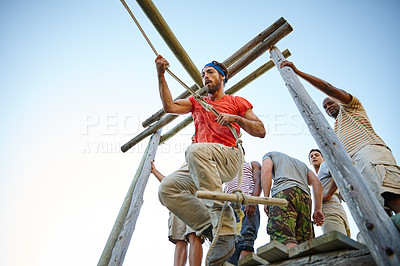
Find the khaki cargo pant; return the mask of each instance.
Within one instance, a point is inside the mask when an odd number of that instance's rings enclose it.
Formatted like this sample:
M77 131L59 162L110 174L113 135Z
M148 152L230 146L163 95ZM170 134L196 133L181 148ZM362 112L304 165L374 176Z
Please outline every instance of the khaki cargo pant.
M396 194L400 194L400 167L396 163L391 151L386 147L378 145L367 145L357 152L352 157L353 161L365 180L369 185L381 205L384 206L384 200L381 194L385 192L390 192Z
M346 235L350 237L350 232L349 225L345 211L338 197L335 193L331 199L331 200L323 202L322 207L322 211L325 217L325 221L322 226L322 230L323 234L333 231L337 231Z
M197 143L189 146L185 154L187 164L188 168L184 166L162 180L159 189L159 200L165 206L188 226L199 232L205 231L212 224L214 231L217 226L223 204L219 201L207 200L200 201L194 196L197 190L222 192L222 183L232 180L238 172L240 167L239 153L236 148L213 143ZM236 222L232 208L228 206L225 212L220 231L220 235L231 235L235 233Z

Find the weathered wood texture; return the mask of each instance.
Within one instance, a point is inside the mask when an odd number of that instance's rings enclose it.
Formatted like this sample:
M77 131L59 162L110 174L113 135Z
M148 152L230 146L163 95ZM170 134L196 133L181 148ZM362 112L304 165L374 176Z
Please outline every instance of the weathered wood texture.
M202 80L201 75L199 71L174 34L154 4L151 0L137 0L137 2L159 33L176 57L193 80L197 84L198 88L202 88Z
M354 219L361 233L377 264L382 265L400 265L400 235L390 219L378 202L368 185L364 182L360 172L356 169L346 151L334 132L318 108L304 88L299 79L292 69L288 67L280 68L280 63L285 59L278 49L275 47L270 50L271 56L281 75L308 127L329 166L336 184L343 195Z
M204 199L218 200L225 201L229 201L234 202L238 201L238 196L235 194L231 194L219 192L205 191L197 191L196 193L196 197ZM261 204L268 205L283 206L287 206L287 202L285 199L273 198L260 197L252 196L247 196L248 205L249 204ZM243 202L243 197L239 194L239 202Z
M264 265L269 263L255 254L253 253L251 253L242 258L238 261L238 266L251 266Z
M376 264L368 249L364 249L362 250L344 250L325 253L318 254L309 256L272 263L267 265L280 266L285 266L294 265L298 266L305 265L311 265L316 266L323 265L346 266L375 266Z
M227 94L233 95L234 94L249 84L256 79L264 74L275 66L272 60L269 60L269 61L258 68L250 74L237 83L227 90L224 92ZM161 136L160 143L161 144L167 141L168 140L191 123L193 120L192 116L189 116L177 125L168 131L168 132ZM290 51L287 49L282 52L285 57L286 58L290 56Z
M151 170L151 165L150 161L154 160L161 134L161 130L154 134L150 140L148 152L144 156L145 159L142 167L139 166L142 170L133 191L131 198L130 206L128 211L123 222L122 228L118 234L117 240L114 245L112 251L110 258L108 263L103 264L103 261L101 265L122 265L130 242L133 233L135 229L136 222L138 218L143 201L143 197L144 191L148 181Z
M117 217L110 234L102 254L97 265L102 266L108 265L111 255L113 249L123 226L125 219L130 208L133 192L142 171L143 166L147 157L151 141L149 141L140 163L126 195Z
M346 249L366 249L366 246L356 241L341 233L333 231L313 239L307 242L302 243L290 249L289 250L289 258L302 257L306 255L316 254L320 253Z
M264 41L270 34L276 30L287 21L281 17L269 27L259 34L238 50L223 62L223 63L228 69L236 62L260 43ZM146 127L159 120L165 113L163 109L162 108L143 122L141 126ZM184 92L174 99L175 100L180 99L184 99L190 96L190 94L188 91L184 91ZM195 91L199 88L195 85L189 87Z
M267 244L258 248L257 251L257 255L261 258L271 263L288 259L289 255L287 247L279 242L274 240Z
M262 43L255 48L248 54L233 65L229 70L229 78L236 74L246 66L248 65L265 52L269 48L274 45L293 30L291 26L287 22L278 29L278 30L274 32ZM128 151L131 148L145 138L156 131L172 121L178 116L176 115L168 114L160 120L152 125L151 127L147 128L129 141L120 148L124 152ZM205 92L203 87L199 92L200 95Z

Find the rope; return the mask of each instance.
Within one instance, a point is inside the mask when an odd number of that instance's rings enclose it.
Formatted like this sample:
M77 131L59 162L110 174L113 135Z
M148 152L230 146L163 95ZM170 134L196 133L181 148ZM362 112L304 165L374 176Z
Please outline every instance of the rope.
M244 160L244 156L242 146L242 141L238 136L236 131L230 123L226 126L228 126L236 140L236 145L239 151L240 155L240 170L238 180L238 187L235 191L241 194L238 197L238 207L239 205L239 197L242 196L243 200L247 205L247 197L240 189L242 181L243 170ZM214 115L219 116L218 111L214 109L212 105L207 102L198 94L194 91L188 86L180 79L166 66L166 72L168 73L179 83L191 93L195 99L197 101L201 104L204 109L208 111L213 113ZM219 233L221 226L224 213L228 205L226 201L225 201L221 211L221 215L219 219L215 237L213 239L206 257L206 265L209 265L209 257L211 252L214 247L219 236ZM129 7L124 0L120 0L126 9L144 37L156 56L159 55L136 18L131 11Z

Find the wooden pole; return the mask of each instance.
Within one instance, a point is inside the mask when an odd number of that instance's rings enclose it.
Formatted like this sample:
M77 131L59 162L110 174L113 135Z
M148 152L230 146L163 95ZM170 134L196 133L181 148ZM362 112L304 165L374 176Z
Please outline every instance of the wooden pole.
M243 58L234 64L228 71L233 71L229 75L230 78L235 75L241 70L248 65L265 52L272 46L276 44L277 42L288 34L294 29L290 26L287 22L276 31L269 36L264 42L260 44L255 48L247 55ZM175 119L178 116L169 114L140 133L125 144L120 148L124 153L142 140ZM204 87L198 92L200 93L204 93Z
M243 196L239 194L239 198L238 200L238 195L219 192L205 191L197 191L196 193L196 197L198 198L216 200L225 201L236 202L239 200L240 203L243 202ZM250 204L259 204L268 205L283 206L287 206L288 203L287 200L278 198L256 197L257 196L247 196L247 203Z
M159 33L173 53L196 84L200 89L203 85L201 75L199 71L174 34L158 10L154 3L150 0L137 0L137 2Z
M234 94L265 73L271 69L275 66L272 60L269 60L269 61L258 68L250 74L237 83L227 90L224 92L227 94L233 95ZM192 116L189 116L173 128L163 135L162 135L160 140L160 144L162 144L178 133L180 131L191 123L193 120ZM287 49L285 50L282 53L286 59L288 57L291 55L289 50Z
M270 51L271 56L281 75L308 127L330 168L333 177L348 206L355 221L373 257L378 265L400 265L400 235L393 223L375 197L370 188L364 181L360 173L353 164L348 154L325 118L304 88L294 71L289 67L280 68L280 64L284 59L278 48L274 47Z
M139 178L148 153L151 142L150 140L149 142L140 163L138 167L135 175L132 181L125 198L116 220L110 234L98 264L98 266L103 266L108 265L110 260L112 251L114 247L118 237L122 229L124 221L126 217L129 210L132 199L133 192L135 188L137 182Z
M222 63L229 69L232 65L262 42L275 31L279 29L283 25L285 24L286 20L281 17L275 22L270 26L247 43L228 58ZM141 126L146 127L159 120L165 113L163 109L162 108L143 122ZM187 91L185 91L174 100L180 99L184 99L190 96L190 93ZM195 91L199 88L195 85L189 88L193 90Z
M123 226L119 234L116 242L112 251L111 257L108 265L122 265L133 233L135 229L136 222L138 218L143 201L143 196L151 171L151 165L150 161L154 160L158 145L160 140L161 130L158 130L152 137L150 141L150 146L143 165L142 170L132 195L132 199L130 203L130 207L128 212L124 220Z

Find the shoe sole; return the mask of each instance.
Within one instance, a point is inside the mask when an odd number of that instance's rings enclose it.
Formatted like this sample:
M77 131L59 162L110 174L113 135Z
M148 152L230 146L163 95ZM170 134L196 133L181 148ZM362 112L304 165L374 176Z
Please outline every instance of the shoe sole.
M224 262L234 254L235 250L235 248L233 248L225 257L217 261L213 262L209 262L209 265L212 266L222 266Z

